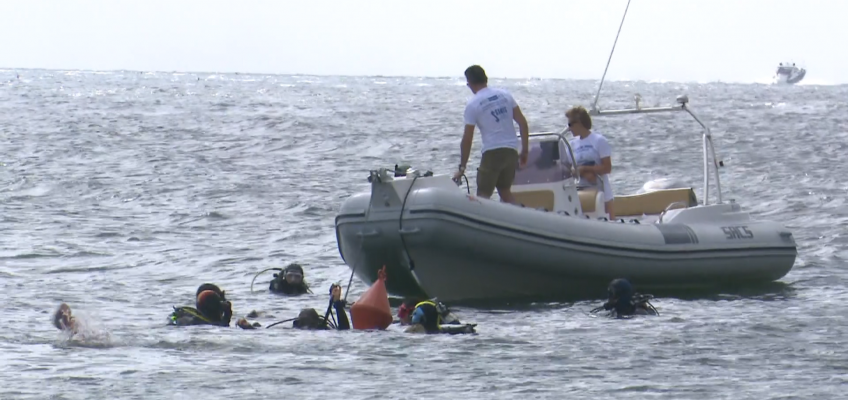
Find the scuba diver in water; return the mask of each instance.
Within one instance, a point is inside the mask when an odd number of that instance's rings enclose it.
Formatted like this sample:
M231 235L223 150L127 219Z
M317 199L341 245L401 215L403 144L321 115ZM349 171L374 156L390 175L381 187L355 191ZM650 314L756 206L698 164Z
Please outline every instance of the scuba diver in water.
M415 310L416 305L426 300L411 298L406 298L398 308L398 316L400 325L411 325L412 312ZM460 325L461 323L459 319L449 310L447 306L435 299L430 300L430 302L434 303L441 318L440 324L445 325Z
M307 293L311 293L307 284L304 280L304 272L301 265L294 263L289 265L279 273L273 275L274 279L270 283L269 288L270 292L288 295L299 295Z
M170 316L170 325L183 326L202 325L229 326L232 316L232 303L226 299L225 292L217 286L213 284L206 283L199 286L196 292L196 307L190 307L186 306L180 307L174 307L174 311ZM237 322L237 326L246 329L253 329L259 326L259 323L251 324L244 318L240 318Z
M466 324L459 326L442 326L446 323L443 315L452 317L451 323L459 325L459 320L453 317L444 305L438 302L426 300L416 303L412 310L408 315L408 321L409 327L404 331L408 333L447 334L457 334L476 333L475 328L477 324ZM401 319L403 325L404 315Z
M294 296L309 293L313 293L304 279L304 272L302 266L296 263L292 263L284 268L277 267L264 269L255 274L251 283L251 292L253 292L253 285L257 277L266 271L275 270L280 272L273 275L273 279L269 285L269 291L273 293Z
M297 318L282 321L268 326L269 327L283 322L292 321L294 329L313 330L350 330L350 323L345 309L346 301L341 299L341 286L337 284L333 284L330 288L330 301L324 316L322 318L314 308L302 309ZM331 315L331 310L335 310L335 316L330 320Z
M593 313L603 310L609 311L609 316L619 318L624 318L636 315L659 315L658 310L648 301L654 297L648 294L641 294L635 293L631 284L625 279L615 279L608 285L608 300L604 305L591 311Z

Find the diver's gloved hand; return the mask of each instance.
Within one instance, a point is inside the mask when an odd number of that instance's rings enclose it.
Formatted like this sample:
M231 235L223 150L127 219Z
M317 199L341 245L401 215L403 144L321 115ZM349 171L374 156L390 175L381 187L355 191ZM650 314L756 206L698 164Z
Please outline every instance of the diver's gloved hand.
M466 324L463 328L463 332L466 333L476 333L476 332L475 328L477 324Z
M257 322L252 324L251 324L245 319L247 318L240 318L237 322L237 326L243 329L255 329L262 326Z
M330 289L330 293L333 304L337 306L341 306L344 307L346 302L343 300L341 300L341 286L337 284L333 284Z

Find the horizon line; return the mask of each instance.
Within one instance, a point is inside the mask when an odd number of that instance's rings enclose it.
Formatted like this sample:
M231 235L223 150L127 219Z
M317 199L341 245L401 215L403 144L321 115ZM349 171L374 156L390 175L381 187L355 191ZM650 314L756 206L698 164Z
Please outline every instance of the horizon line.
M350 78L415 78L438 79L462 79L463 75L450 76L404 75L356 74L292 73L247 72L235 71L199 71L159 70L119 69L72 69L20 67L14 67L0 66L0 71L39 71L74 72L128 72L149 73L176 74L243 75L288 76L337 77ZM657 79L619 79L609 78L604 81L617 82L640 82L662 84L676 83L683 84L713 84L717 83L724 84L763 85L770 86L774 84L751 81L726 81L718 79L703 82L694 80L681 81ZM489 80L539 80L562 81L585 81L600 82L600 78L556 78L534 77L515 77L489 76ZM805 84L798 84L790 86L835 86L848 85L847 83Z

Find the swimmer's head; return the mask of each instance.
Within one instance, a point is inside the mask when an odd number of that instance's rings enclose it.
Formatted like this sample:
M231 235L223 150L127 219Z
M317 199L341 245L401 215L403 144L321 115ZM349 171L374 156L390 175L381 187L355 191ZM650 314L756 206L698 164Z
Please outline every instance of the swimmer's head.
M398 309L398 317L402 324L406 325L411 323L411 315L415 308L415 306L423 300L418 299L414 298L406 298L403 302Z
M308 308L306 309L302 309L297 318L293 323L293 326L298 329L320 329L323 324L322 318L318 314L316 310L312 308Z
M628 300L632 297L633 293L633 289L631 284L625 279L615 279L609 284L608 289L608 295L610 300L620 299L623 300Z
M291 264L287 266L283 272L283 276L287 283L296 285L302 283L304 274L303 269L299 264Z
M75 319L72 315L70 307L63 302L54 314L53 319L53 323L56 328L60 330L65 330L74 329Z
M216 285L209 283L205 283L200 285L196 291L196 298L198 298L201 293L208 290L213 292L217 294L222 300L226 300L225 296L225 292Z
M223 317L225 309L225 302L221 296L213 290L204 290L198 294L196 304L197 310L206 317L215 321L220 321Z

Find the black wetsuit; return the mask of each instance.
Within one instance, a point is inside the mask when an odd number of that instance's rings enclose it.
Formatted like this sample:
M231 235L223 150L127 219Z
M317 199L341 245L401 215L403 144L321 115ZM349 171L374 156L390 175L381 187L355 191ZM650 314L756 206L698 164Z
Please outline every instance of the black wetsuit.
M217 318L205 315L195 308L185 306L183 307L174 307L174 311L170 317L170 325L184 326L199 325L229 326L232 316L232 311L225 311L221 316Z
M232 304L226 299L224 291L215 285L206 283L200 286L196 293L196 307L174 307L174 310L170 317L170 324L179 326L204 325L229 326L232 316Z
M299 295L308 293L308 287L303 283L295 284L291 284L286 281L282 276L271 281L269 287L269 291L280 294L291 295Z
M626 317L636 315L659 315L652 305L650 305L649 300L652 296L648 295L641 295L637 294L632 298L630 297L620 298L606 302L603 306L604 310L610 311L610 316L617 317Z
M350 324L345 308L346 303L344 300L340 300L333 303L333 307L336 313L337 325L336 330L350 330ZM329 327L326 328L329 329Z

